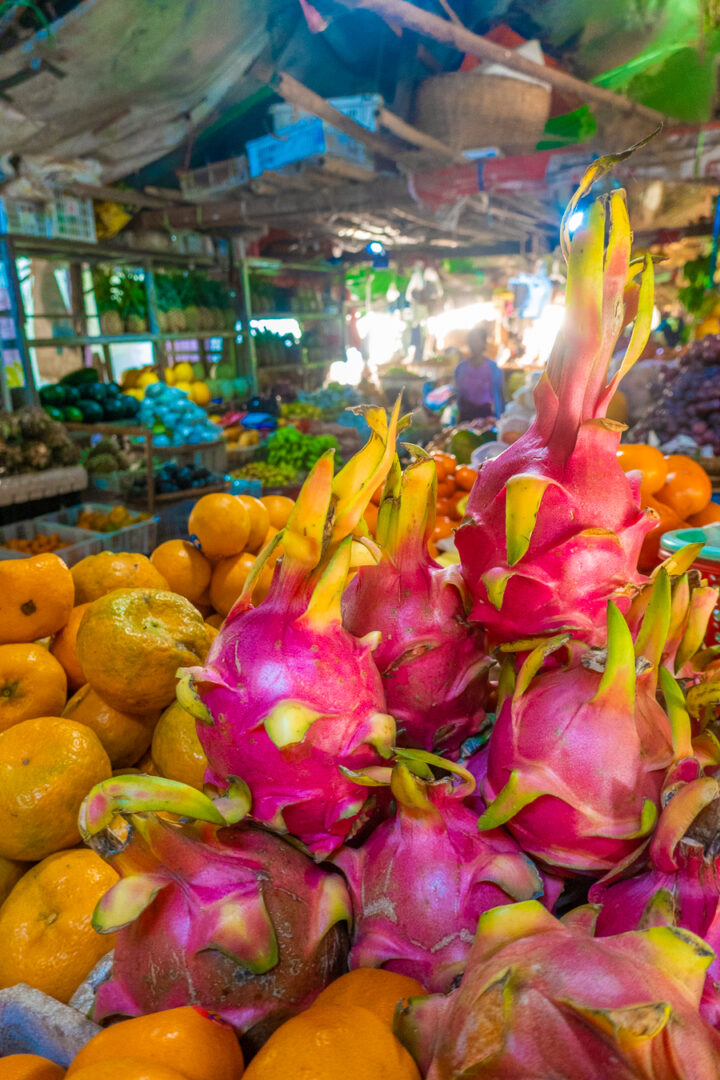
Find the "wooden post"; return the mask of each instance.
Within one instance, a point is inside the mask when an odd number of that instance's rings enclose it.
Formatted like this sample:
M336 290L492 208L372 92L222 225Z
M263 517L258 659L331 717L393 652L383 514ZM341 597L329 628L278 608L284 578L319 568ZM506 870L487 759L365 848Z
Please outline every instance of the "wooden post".
M167 356L164 347L164 342L159 338L160 330L158 315L158 302L152 263L147 259L143 265L148 314L148 330L152 336L151 343L154 364L162 372L166 366Z
M540 64L518 55L516 51L502 47L468 30L456 22L447 20L426 11L404 0L338 0L342 5L352 10L363 9L373 11L392 25L400 26L455 48L459 51L503 66L548 84L560 91L575 95L585 102L603 105L617 111L642 117L654 126L666 119L661 113L600 87L587 83L560 70Z
M0 237L0 262L4 267L10 306L10 316L15 326L15 348L19 354L24 380L23 395L26 404L38 405L38 398L25 329L25 315L17 273L15 249L11 237ZM5 387L5 393L9 398L9 388ZM0 365L4 361L0 355Z
M248 361L244 375L250 375L254 393L257 394L259 389L258 378L257 357L254 338L251 334L250 322L252 318L252 306L249 267L244 241L240 239L239 243L241 251L241 262L240 269L241 277L240 310L244 339L246 357Z

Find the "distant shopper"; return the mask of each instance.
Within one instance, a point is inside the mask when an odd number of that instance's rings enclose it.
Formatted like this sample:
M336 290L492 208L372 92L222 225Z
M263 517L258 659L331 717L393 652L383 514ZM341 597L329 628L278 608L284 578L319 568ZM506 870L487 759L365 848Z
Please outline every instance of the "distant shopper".
M455 370L455 383L458 402L458 422L465 422L480 418L500 415L503 409L502 390L502 376L497 364L487 354L492 325L488 323L478 325L468 333L467 342L469 357L458 364Z

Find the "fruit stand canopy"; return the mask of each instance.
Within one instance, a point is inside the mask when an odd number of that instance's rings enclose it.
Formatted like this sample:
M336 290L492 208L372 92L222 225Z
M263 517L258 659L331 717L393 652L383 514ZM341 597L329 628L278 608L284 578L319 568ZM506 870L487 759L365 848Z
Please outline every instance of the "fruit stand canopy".
M395 117L408 118L413 90L428 75L459 69L464 54L451 44L405 28L382 15L395 4L325 0L174 0L167 2L93 0L28 3L8 0L0 5L0 168L7 178L9 194L32 193L42 182L105 185L121 180L139 192L150 186L177 190L176 170L199 167L242 153L246 141L269 133L268 105L281 100L274 90L278 72L323 98L378 92ZM547 62L593 87L612 91L669 118L670 124L701 125L713 120L720 32L703 0L608 0L589 14L585 0L418 0L414 7L483 36L500 27L540 43ZM565 190L543 207L527 201L518 222L515 208L486 198L468 208L462 221L435 227L407 216L418 203L407 198L406 163L370 184L331 185L339 215L346 215L336 235L362 249L358 220L369 209L408 203L404 219L378 218L389 239L411 247L433 239L480 246L555 231ZM579 154L585 162L594 150L617 149L652 129L651 113L628 117L556 90L546 146L561 146L596 136ZM257 200L250 196L246 220L221 215L212 222L166 218L172 227L264 227L279 214L278 199ZM282 225L292 230L300 218L310 222L336 206L306 190L305 195L292 191L297 213L287 212ZM157 227L164 200L148 196L146 225ZM419 172L436 172L449 161L428 161ZM473 182L470 197L491 188ZM436 210L430 197L428 216Z

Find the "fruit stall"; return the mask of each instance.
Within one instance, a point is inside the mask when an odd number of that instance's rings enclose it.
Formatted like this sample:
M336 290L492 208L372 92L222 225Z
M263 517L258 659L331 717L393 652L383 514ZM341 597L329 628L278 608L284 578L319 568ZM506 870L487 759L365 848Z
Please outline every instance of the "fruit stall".
M0 1080L720 1080L720 184L720 114L715 111L716 14L689 5L644 5L587 20L586 5L507 2L488 7L375 0L240 4L190 0L167 4L0 4Z

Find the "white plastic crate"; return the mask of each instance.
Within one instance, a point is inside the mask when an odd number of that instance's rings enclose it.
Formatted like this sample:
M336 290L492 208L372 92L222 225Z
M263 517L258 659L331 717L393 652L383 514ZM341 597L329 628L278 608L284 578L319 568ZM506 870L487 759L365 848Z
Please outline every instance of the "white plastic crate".
M53 238L59 238L96 243L95 219L92 199L61 195L52 200L48 205L47 210L50 230L49 235Z
M219 195L223 195L247 184L250 178L247 155L240 155L193 170L176 170L183 196L193 201L210 200Z
M176 245L177 249L185 254L192 255L213 255L213 243L211 237L203 234L188 231L176 233Z
M377 131L377 125L375 113L383 104L383 97L378 94L360 94L356 95L328 99L327 103L352 120L371 131ZM276 133L299 121L314 116L295 105L284 102L270 107L269 111L271 115L274 129Z
M6 197L0 197L0 234L5 233L16 235L42 237L49 237L49 224L45 206L43 203L25 199L14 199Z
M40 535L57 535L61 542L68 544L67 547L58 548L56 552L68 566L72 566L86 556L94 553L93 538L97 535L56 522L45 521L38 518L19 522L0 528L0 561L29 558L29 554L3 546L11 539L31 540Z
M110 532L98 532L76 527L81 512L95 512L106 513L113 508L113 504L93 503L84 503L80 505L52 512L37 519L53 531L54 525L58 528L70 528L74 532L83 533L86 539L93 542L93 549L85 554L95 554L103 550L150 554L156 545L158 524L161 518L156 516Z

